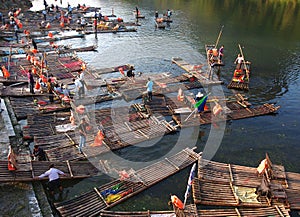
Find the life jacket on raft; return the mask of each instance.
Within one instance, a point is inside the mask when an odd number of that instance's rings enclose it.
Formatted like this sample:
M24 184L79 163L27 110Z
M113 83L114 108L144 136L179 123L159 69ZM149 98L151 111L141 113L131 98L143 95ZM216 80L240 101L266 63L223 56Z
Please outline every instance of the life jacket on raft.
M180 209L184 209L184 205L182 201L175 195L171 195L171 201L173 204L175 206Z

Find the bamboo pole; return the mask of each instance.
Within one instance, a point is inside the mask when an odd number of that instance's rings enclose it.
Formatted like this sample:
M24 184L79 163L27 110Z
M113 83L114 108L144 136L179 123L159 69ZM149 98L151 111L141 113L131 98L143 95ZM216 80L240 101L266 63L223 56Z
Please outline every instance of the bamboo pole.
M275 207L277 211L281 217L284 217L284 215L281 211L277 205L275 205Z
M238 217L241 217L241 215L238 209L239 208L235 208L235 212L237 213Z
M240 44L238 44L240 51L244 61L243 61L246 73L246 76L249 84L249 72L247 67L246 64L245 58Z
M218 44L223 31L224 25L222 25L221 29L218 36L217 40L215 44L215 48L216 48Z
M69 161L69 160L66 161L68 168L69 172L71 177L73 178L73 174L71 168Z

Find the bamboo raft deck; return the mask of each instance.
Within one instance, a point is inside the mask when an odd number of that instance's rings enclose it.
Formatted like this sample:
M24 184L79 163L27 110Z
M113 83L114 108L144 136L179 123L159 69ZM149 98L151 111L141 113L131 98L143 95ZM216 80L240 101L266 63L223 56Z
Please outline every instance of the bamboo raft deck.
M50 104L48 97L44 96L33 96L31 97L29 96L25 98L19 97L9 97L11 105L18 120L26 119L27 115L34 114L43 114L62 111L70 110L70 106L66 105L62 105L60 100L56 98L54 98L54 103ZM37 99L39 100L35 106L34 100Z
M289 210L285 209L285 207L281 205L278 206L276 205L271 207L257 208L241 208L241 207L229 209L202 209L198 210L198 217L211 217L226 216L230 216L234 217L234 216L238 217L245 216L258 216L256 217L262 216L260 217L269 216L282 216L289 217Z
M221 61L218 54L218 49L217 51L216 45L213 44L211 45L206 44L205 47L207 58L207 62L210 67L219 66L223 66L225 65L223 61Z
M72 54L68 54L60 55L56 53L48 53L45 59L47 62L47 75L52 75L56 78L59 83L63 82L65 84L69 84L73 83L72 79L78 75L78 72L82 70L83 61L79 59L76 55ZM36 81L43 70L45 77L46 75L45 70L46 70L45 66L41 67L40 61L41 61L40 57L38 63L34 65L34 60L27 60L26 57L18 57L16 58L12 58L10 62L10 76L8 79L0 78L5 83L9 83L28 82L27 76L27 72L29 69L34 70L38 73L34 76ZM86 70L85 76L87 80L93 80L96 78ZM0 63L8 69L8 64L6 60Z
M44 93L36 92L36 90L34 94L30 93L29 88L27 87L21 86L23 87L9 87L11 86L0 89L0 96L5 97L22 97L20 96L27 97L33 97L44 96L48 96L48 94ZM27 81L25 82L27 83ZM29 85L25 85L27 86Z
M229 105L226 109L229 112L222 116L216 116L209 110L198 114L197 117L192 117L187 120L185 119L187 118L189 114L188 113L184 113L180 115L178 114L173 114L172 116L174 121L181 127L183 127L198 126L202 124L206 124L217 123L222 121L235 120L254 117L265 115L267 115L275 113L280 107L275 105L266 103L266 104L250 107L246 107L242 106L237 103L233 103L234 107L240 107L237 109L232 110L230 109L228 110ZM172 108L172 110L174 110L175 111L176 110Z
M92 111L95 115L95 130L99 125L102 128L105 136L102 145L98 147L94 147L94 139L97 132L89 132L86 142L87 146L83 148L83 155L78 152L79 135L76 126L72 126L69 120L70 112L61 112L53 114L28 115L28 125L23 128L23 137L26 139L34 139L35 144L42 146L45 149L48 159L52 161L67 160L76 160L101 154L111 150L115 150L152 139L176 131L176 127L162 119L153 115L149 117L137 109L137 105L135 105L136 110L133 108L119 108L111 109L111 108Z
M155 18L154 22L155 20L155 27L159 29L165 29L166 27L166 25L162 22L158 22Z
M218 85L223 84L223 81L217 80L219 79L215 76L214 76L210 78L210 75L207 73L202 71L201 69L203 65L192 65L188 63L181 58L177 57L173 57L171 62L175 64L187 72L188 73L183 75L187 77L188 78L194 78L198 80L204 87L211 85Z
M158 162L136 171L131 171L129 179L123 180L124 181L117 180L113 181L102 186L96 188L92 191L85 193L80 196L64 202L54 204L56 208L61 216L95 216L99 215L100 211L110 208L123 201L137 194L170 176L185 168L197 160L200 155L196 153L192 150L187 148L172 156ZM127 193L127 194L115 201L110 201L104 196L102 192L106 191L121 183L122 185L122 191L119 193Z
M285 209L285 207L281 205L282 206L277 206L262 208L241 208L241 207L229 209L223 209L219 208L211 209L199 209L193 204L186 206L184 210L166 211L150 211L152 210L144 211L135 211L127 212L117 211L101 210L99 214L100 216L113 217L119 216L142 217L146 217L158 215L159 216L175 216L177 213L177 216L194 217L216 217L233 216L231 217L254 216L260 217L269 216L282 216L289 217L289 210Z
M107 87L110 92L115 93L120 93L126 101L129 101L141 98L146 95L146 88L145 86L148 81L147 79L149 76L154 83L153 88L153 94L162 94L173 93L178 92L178 89L181 88L184 90L196 89L205 86L205 84L198 80L191 80L187 77L183 75L181 76L173 76L169 73L161 73L157 74L152 74L147 76L135 77L135 80L133 82L125 77L117 79L116 78L108 80L106 80Z
M58 162L40 161L34 161L22 163L19 167L17 165L17 170L13 172L9 171L7 167L7 161L0 161L0 182L23 181L33 181L33 177L39 176L40 175L49 169L50 164L54 163L56 168L60 169L62 171L68 175L60 178L64 179L85 178L92 176L98 175L98 169L93 166L90 162L86 161L69 161L61 162L63 161Z
M78 38L83 38L86 36L83 34L79 34L81 33L74 32L74 34L70 35L55 35L52 37L37 37L34 39L36 43L39 43L52 42L64 40Z
M187 205L186 205L184 210L181 210L176 207L173 206L173 211L169 210L165 211L154 211L150 210L146 211L118 211L102 210L100 211L99 216L113 217L120 216L140 217L149 217L151 216L156 217L154 216L161 217L173 217L177 216L194 217L198 216L197 212L197 208L195 204L189 204Z
M267 171L265 173L267 176L269 190L271 196L263 196L256 194L256 191L263 181L264 177L257 174L257 168L221 163L207 160L200 158L198 162L198 177L193 183L193 194L194 202L198 204L220 206L258 207L268 207L277 205L281 205L298 211L300 207L299 195L300 179L300 174L294 173L286 173L283 166L279 165L273 165L272 163L268 163ZM246 192L250 195L249 198L243 196L238 193L239 189ZM266 159L270 162L268 155L266 155Z
M71 48L73 47L69 48L66 48L66 47L62 49L58 49L57 52L59 54L71 53L78 52L84 52L93 51L97 51L96 48L97 50L97 46L92 45L90 46L83 47Z

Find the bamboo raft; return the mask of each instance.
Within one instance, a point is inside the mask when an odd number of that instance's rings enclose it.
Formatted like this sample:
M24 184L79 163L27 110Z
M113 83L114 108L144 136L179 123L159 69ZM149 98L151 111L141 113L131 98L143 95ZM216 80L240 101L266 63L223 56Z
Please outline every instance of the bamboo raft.
M56 208L61 216L95 216L99 215L100 211L110 208L123 201L135 195L159 182L168 177L183 169L188 166L194 162L198 159L199 155L190 149L187 148L172 156L139 170L129 172L129 178L124 180L125 181L116 180L99 187L95 187L93 191L88 192L80 196L64 202L54 204ZM121 184L122 192L121 190L120 194L125 193L124 197L120 197L115 201L109 201L107 196L105 199L104 192L120 184Z
M279 165L273 165L267 154L266 155L266 160L268 165L263 175L258 175L256 168L230 164L221 163L207 160L200 158L198 162L198 178L193 181L193 194L194 202L197 204L220 206L262 207L267 207L281 205L292 209L299 210L300 206L299 195L300 174L294 173L286 173L283 166ZM256 193L259 187L263 182L267 182L267 184L270 194L262 195ZM238 193L239 191L248 192L245 194Z
M190 81L188 77L183 78L183 76L172 76L168 73L161 73L157 74L152 74L148 76L154 82L153 89L153 94L164 94L178 92L179 87L185 90L195 89L206 86L206 83L196 79ZM146 90L145 86L147 82L147 77L143 76L144 77L135 77L134 82L124 77L123 78L106 80L107 88L110 92L115 93L120 93L126 101L130 101L136 99L142 98L146 94Z
M12 172L8 170L7 166L8 162L6 161L0 161L0 182L23 181L33 181L33 177L39 176L40 175L49 169L49 165L53 163L56 165L54 166L62 171L68 175L60 178L64 179L85 178L92 176L98 175L98 169L93 166L90 162L86 161L68 161L64 162L60 161L61 162L38 161L33 161L24 163L18 167L17 164L17 170Z
M67 139L67 141L72 142L72 137L75 136L71 134L68 132L74 131L75 127L75 126L70 125L70 112L56 112L58 113L40 114L32 115L28 115L28 120L27 125L23 127L23 137L26 139L32 139L36 136L40 136L40 140L37 140L37 142L43 141L41 137L47 138L51 139L51 136L56 135L62 134L67 135L63 137ZM62 129L60 133L59 129ZM49 140L49 144L51 143Z
M95 115L95 122L100 126L102 126L105 137L102 145L98 147L94 147L94 139L97 132L89 132L86 143L88 146L83 148L84 156L78 152L77 147L79 140L77 129L71 127L69 122L70 112L57 113L53 114L33 115L28 115L28 125L23 128L23 137L26 139L34 139L36 145L40 145L45 149L48 159L52 161L80 159L101 154L110 150L115 150L152 139L176 131L176 127L159 117L151 116L149 119L146 114L142 114L137 105L134 105L128 114L128 108L104 109L92 111ZM58 127L67 130L66 132L59 132Z
M214 209L199 209L198 211L196 205L190 204L192 205L187 205L185 209L179 212L175 211L133 211L129 212L102 210L100 211L99 216L114 217L118 216L143 217L156 216L154 215L163 216L173 216L177 214L177 216L181 216L182 213L186 217L219 217L230 216L234 217L253 216L282 216L289 217L289 211L283 206L277 206L262 208L241 208L241 207L229 209L220 209L222 208Z
M53 75L59 82L63 82L65 84L69 84L73 83L72 79L78 75L78 72L82 70L83 61L73 54L66 54L62 56L55 53L49 53L42 59L47 61L47 68L44 64L43 68L40 63L41 61L40 57L36 65L32 60L28 60L24 57L12 58L10 62L10 77L7 79L1 78L2 82L8 83L27 82L27 71L30 69L35 71L38 73L33 76L37 79L43 70L44 75L46 76L45 70L47 69L47 75ZM86 70L86 79L95 79L95 77ZM7 60L6 60L0 64L2 64L8 68Z
M51 38L52 37L37 37L34 39L36 43L39 43L52 42L64 40L78 38L84 38L85 36L84 34L80 34L76 33L75 35L75 33L72 35L56 35Z
M78 52L96 51L97 47L97 46L92 45L92 46L81 47L75 48L70 48L58 49L57 52L59 54L71 53Z
M159 29L165 29L166 27L166 25L162 22L158 22L155 18L154 22L155 20L155 27Z
M11 51L12 52L5 50L0 50L0 56L5 56L17 54L25 54L25 53L24 49L19 49L17 50L15 49Z
M242 106L237 103L234 104L235 107L239 106L240 108L232 110L227 107L226 110L229 111L229 112L222 116L216 116L209 110L210 111L205 111L201 113L196 117L192 117L187 120L186 119L189 115L189 113L184 113L180 115L178 114L173 114L172 116L174 121L181 127L200 126L198 125L205 124L217 123L219 122L231 120L235 120L254 117L259 116L271 114L275 113L280 107L272 104L266 104L250 107L246 107ZM175 112L175 109L171 109L174 110Z
M111 73L118 72L120 68L123 68L121 69L125 71L129 70L130 66L133 66L130 64L124 64L126 65L121 65L112 67L104 68L96 70L95 73L98 74L98 75Z
M220 81L216 76L210 78L210 75L207 73L202 71L201 69L203 65L192 65L188 63L181 58L177 57L173 57L171 62L175 64L187 72L188 73L183 75L190 79L195 79L203 85L201 86L218 85L223 84L223 81Z
M230 89L235 89L248 91L249 89L249 81L250 67L251 63L249 61L245 61L247 62L241 64L241 68L239 69L235 69L233 75L233 77L231 81L228 85L227 88Z
M55 98L53 99L55 100L53 104L49 103L49 99L47 97L43 96L39 97L40 96L32 97L20 98L22 97L9 97L11 105L18 120L26 119L27 115L34 114L43 114L62 111L69 110L70 110L70 106L68 106L62 105L59 99ZM36 99L38 100L36 105L34 101Z
M212 44L214 45L207 45L209 44L205 45L205 47L207 58L208 65L211 67L218 66L223 66L225 65L220 59L218 55L218 51L216 47L216 45Z
M0 96L5 97L3 96L10 97L21 97L19 96L26 97L34 97L43 96L47 96L49 95L45 93L35 92L34 94L30 93L28 86L29 85L25 85L27 86L25 88L24 85L22 85L22 87L12 87L11 86L0 89ZM21 86L21 84L24 84L22 81L22 83L19 85ZM25 83L27 84L27 81Z
M229 209L202 209L198 210L198 216L201 217L208 217L229 216L233 216L231 217L237 216L235 217L248 216L282 216L289 217L289 210L285 209L285 207L281 205L278 206L276 205L271 207L257 208L241 208L241 207Z
M184 210L181 210L173 206L173 211L170 210L166 211L154 211L150 210L146 211L118 211L102 210L99 212L99 216L113 217L120 216L140 217L148 217L152 216L169 217L177 216L194 217L198 216L197 209L196 205L194 204L188 204L190 205L186 205Z

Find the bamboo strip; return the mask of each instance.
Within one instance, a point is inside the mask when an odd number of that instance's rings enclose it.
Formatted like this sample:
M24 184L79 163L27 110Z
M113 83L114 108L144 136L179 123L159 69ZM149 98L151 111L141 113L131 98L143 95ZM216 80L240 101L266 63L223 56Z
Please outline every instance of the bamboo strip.
M128 124L126 123L128 122L124 122L124 123L130 132L131 130L132 132L132 130Z
M233 194L236 201L237 205L239 204L239 199L234 190L233 185L230 181L230 187L232 191L232 195Z
M73 177L73 173L70 166L69 160L66 161L68 168L69 172L71 177Z
M277 211L281 217L284 217L284 215L281 211L277 205L275 205L275 207Z
M170 164L176 168L176 170L177 170L181 169L177 166L167 158L165 158L166 161L170 163Z
M102 200L109 209L110 205L108 205L103 197L99 191L95 186L94 189L94 190L97 194Z
M137 130L137 132L138 132L146 138L148 139L151 138L140 130Z
M238 209L239 208L235 208L235 212L237 213L238 217L241 217L241 215Z
M75 143L73 139L65 132L66 133L64 133L69 140L70 140L72 145L76 144Z
M233 183L234 183L234 179L232 173L231 164L229 164L228 167L230 175L230 182Z

